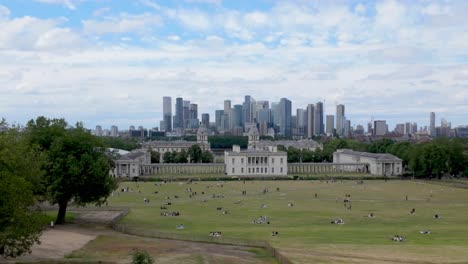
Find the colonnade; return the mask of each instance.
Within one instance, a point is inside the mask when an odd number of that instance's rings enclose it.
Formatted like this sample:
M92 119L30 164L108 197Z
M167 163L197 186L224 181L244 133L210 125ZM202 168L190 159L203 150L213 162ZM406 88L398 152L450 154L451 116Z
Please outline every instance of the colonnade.
M225 174L225 164L210 163L208 164L162 164L140 165L140 174L143 175L172 174Z
M368 173L368 163L288 163L288 174L309 174L328 173L351 172L355 172Z

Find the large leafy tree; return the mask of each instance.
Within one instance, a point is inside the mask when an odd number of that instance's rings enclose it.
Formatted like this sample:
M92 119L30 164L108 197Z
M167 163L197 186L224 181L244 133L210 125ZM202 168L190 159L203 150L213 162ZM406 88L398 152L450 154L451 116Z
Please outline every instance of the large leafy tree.
M31 209L35 202L34 193L38 185L38 180L42 174L41 168L44 163L44 158L42 154L26 145L21 133L13 129L8 131L0 133L0 188L1 192L0 199L0 256L9 257L15 257L23 254L29 252L32 245L39 241L39 237L41 232L42 218L41 214Z
M190 162L194 163L198 163L201 162L202 158L202 151L201 147L197 144L193 144L188 150L187 153L190 158Z
M26 127L26 131L31 145L40 147L47 155L47 164L44 168L45 172L42 181L44 187L42 191L45 198L53 204L58 204L59 208L56 221L57 225L65 222L65 216L68 204L72 201L77 205L82 205L93 203L98 205L104 202L117 185L109 174L112 165L112 161L101 141L92 135L79 123L74 127L69 127L64 119L48 119L44 117L40 117L35 120L31 120Z

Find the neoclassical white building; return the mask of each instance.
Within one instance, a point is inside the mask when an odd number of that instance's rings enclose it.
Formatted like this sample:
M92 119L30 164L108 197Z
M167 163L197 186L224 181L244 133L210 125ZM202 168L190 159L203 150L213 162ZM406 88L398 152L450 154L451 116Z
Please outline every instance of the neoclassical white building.
M198 144L202 150L209 150L211 149L210 145L208 141L208 131L202 123L197 131L197 142L183 141L153 141L147 142L143 144L143 148L148 150L150 149L160 153L160 163L163 163L163 157L164 153L169 152L175 152L173 151L179 152L183 150L187 151L192 145Z
M111 174L112 176L117 177L136 177L141 176L141 165L151 165L151 158L150 153L143 150L136 150L129 153L120 156L115 162L115 167Z
M371 153L354 151L347 149L339 149L333 153L333 163L346 163L350 164L355 163L368 163L366 170L372 175L385 176L393 176L402 175L403 171L402 160L394 155L388 154Z
M287 153L282 151L277 151L277 147L270 147L266 149L262 149L258 148L259 138L258 128L253 124L248 133L249 141L247 150L241 150L240 146L234 145L232 151L225 151L225 157L226 175L233 176L269 176L274 175L283 176L287 176Z

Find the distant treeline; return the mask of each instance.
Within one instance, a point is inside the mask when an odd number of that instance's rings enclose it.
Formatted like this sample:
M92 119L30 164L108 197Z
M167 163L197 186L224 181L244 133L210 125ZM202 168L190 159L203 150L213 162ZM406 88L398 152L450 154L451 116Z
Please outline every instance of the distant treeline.
M248 137L246 136L212 136L208 137L209 144L211 144L211 148L223 148L228 149L232 148L233 145L238 145L242 148L247 148L248 142Z

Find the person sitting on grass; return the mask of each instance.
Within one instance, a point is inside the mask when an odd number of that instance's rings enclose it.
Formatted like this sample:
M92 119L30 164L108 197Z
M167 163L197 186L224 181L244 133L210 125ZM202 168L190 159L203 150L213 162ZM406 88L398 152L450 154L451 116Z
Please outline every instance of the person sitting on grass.
M368 218L374 218L375 217L373 213L370 213L368 216Z
M394 241L399 242L404 242L404 238L402 236L398 235L393 235L395 236L391 239Z
M344 224L344 223L343 219L339 218L341 219L335 219L331 221L331 224Z
M272 234L272 236L277 236L279 234L278 231L273 231Z
M178 230L182 230L185 229L184 225L182 224L178 224L180 225L177 225L176 229Z
M419 232L421 233L419 234L431 234L431 230L423 230Z
M415 208L413 208L410 213L410 214L414 214L415 212Z
M435 214L433 218L435 219L439 219L442 218L439 214Z

